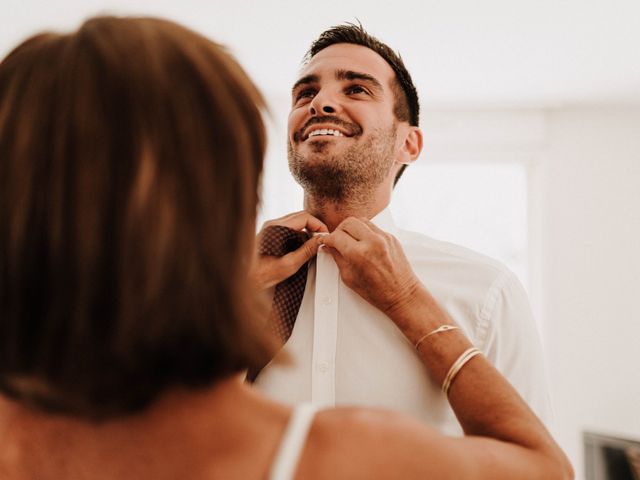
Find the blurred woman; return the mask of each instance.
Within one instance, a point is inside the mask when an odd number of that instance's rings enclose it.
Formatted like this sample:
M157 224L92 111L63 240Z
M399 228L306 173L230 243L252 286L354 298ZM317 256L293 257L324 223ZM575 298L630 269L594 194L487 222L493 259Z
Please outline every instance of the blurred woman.
M40 34L19 45L0 63L0 479L225 478L488 478L571 478L571 466L548 433L504 379L479 355L463 359L472 346L459 330L430 335L440 327L453 324L413 275L395 241L366 223L358 241L384 252L393 262L361 270L355 261L352 287L381 309L408 335L424 337L417 351L434 381L445 384L452 405L468 437L448 439L416 421L394 413L365 409L336 409L317 412L307 404L294 408L269 401L243 383L243 371L261 366L273 351L273 343L262 333L265 315L250 279L259 183L265 147L261 96L241 68L222 47L174 23L155 19L94 17L73 34ZM410 293L389 306L389 280L402 276ZM315 222L312 218L301 216L283 222L298 230ZM258 263L262 286L277 268ZM323 240L328 248L341 249L339 238L328 236ZM314 239L306 246L316 251L321 241Z

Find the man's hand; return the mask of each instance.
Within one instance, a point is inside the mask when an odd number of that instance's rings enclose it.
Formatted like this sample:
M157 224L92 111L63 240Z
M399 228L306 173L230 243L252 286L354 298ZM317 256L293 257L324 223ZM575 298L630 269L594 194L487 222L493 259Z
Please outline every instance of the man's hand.
M318 236L311 238L296 250L281 257L254 254L254 259L250 274L251 279L259 290L265 290L279 283L292 275L306 262L315 256L319 248ZM328 229L325 224L315 217L304 211L299 211L280 218L268 221L264 223L256 238L256 248L265 229L270 226L285 226L295 230L305 230L309 233L321 232L328 233Z
M351 217L344 220L331 234L320 237L320 242L333 257L340 271L341 278L345 284L374 306L393 319L397 315L402 316L404 310L411 307L412 297L417 290L424 289L411 268L397 239L390 234L385 232L366 219Z

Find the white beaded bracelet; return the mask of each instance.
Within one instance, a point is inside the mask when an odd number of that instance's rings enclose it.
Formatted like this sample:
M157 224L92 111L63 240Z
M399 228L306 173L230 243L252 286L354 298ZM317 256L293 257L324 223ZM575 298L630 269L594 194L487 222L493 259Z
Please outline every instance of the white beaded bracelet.
M444 380L442 387L442 390L447 396L449 391L451 384L455 377L465 364L474 357L482 353L481 351L474 347L472 347L463 352L454 363L449 370Z

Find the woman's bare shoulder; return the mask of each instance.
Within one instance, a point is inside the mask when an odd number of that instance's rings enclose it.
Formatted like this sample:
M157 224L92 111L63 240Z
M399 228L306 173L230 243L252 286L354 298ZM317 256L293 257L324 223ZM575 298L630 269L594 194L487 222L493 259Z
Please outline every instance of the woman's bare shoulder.
M444 479L443 472L451 473L448 466L457 464L456 448L451 449L459 440L446 437L422 423L403 414L386 410L373 408L338 408L319 412L311 429L299 467L297 478L313 479L328 478L415 478L431 475ZM458 474L465 471L465 466L458 464Z

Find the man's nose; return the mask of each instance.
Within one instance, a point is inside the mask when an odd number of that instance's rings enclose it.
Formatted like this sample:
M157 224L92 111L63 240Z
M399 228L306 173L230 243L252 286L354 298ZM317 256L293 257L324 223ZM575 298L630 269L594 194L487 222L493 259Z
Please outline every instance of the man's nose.
M309 105L309 110L312 115L331 114L335 114L339 110L339 106L337 102L332 95L327 94L329 93L318 92L312 100Z

